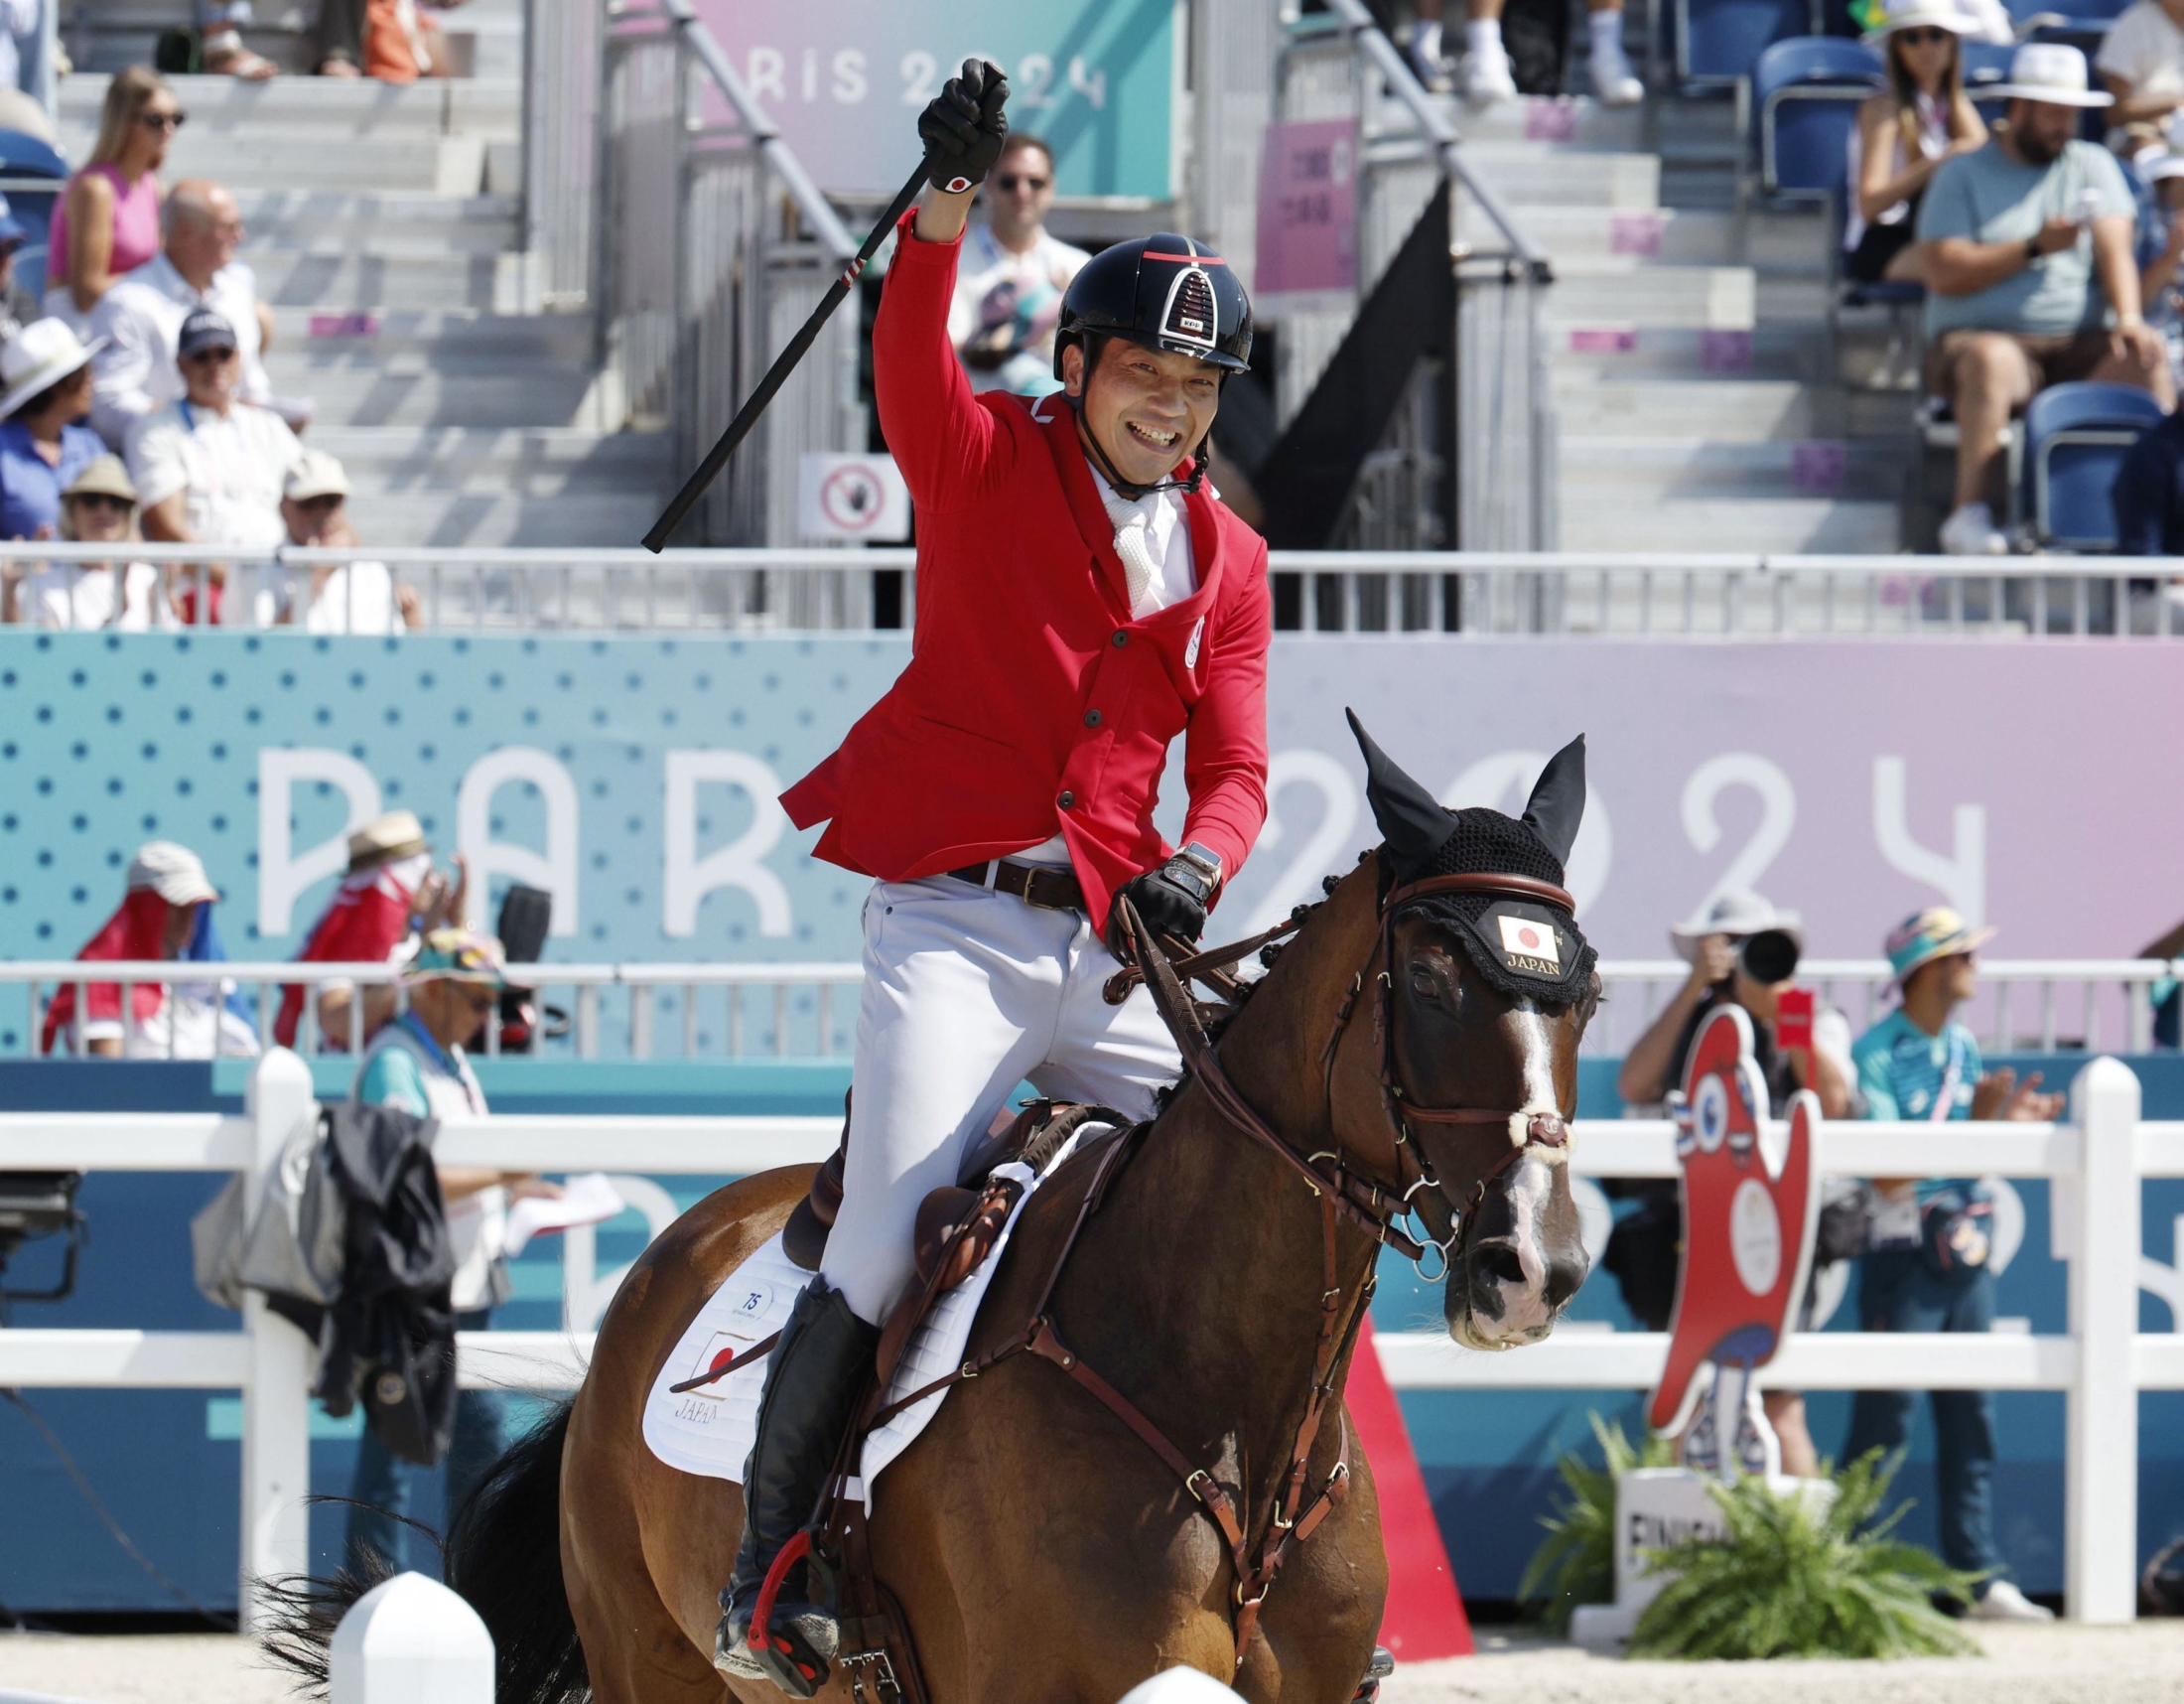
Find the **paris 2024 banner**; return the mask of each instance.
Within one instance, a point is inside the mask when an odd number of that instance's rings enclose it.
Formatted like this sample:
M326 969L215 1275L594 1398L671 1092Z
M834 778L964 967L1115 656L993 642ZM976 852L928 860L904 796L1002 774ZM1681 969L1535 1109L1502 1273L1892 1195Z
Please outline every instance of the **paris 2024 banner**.
M238 958L294 952L340 875L344 831L383 808L414 808L443 852L463 849L485 882L524 881L555 896L550 959L852 959L864 882L812 859L773 795L823 757L907 661L906 635L731 639L14 635L0 636L0 955L71 955L112 909L133 847L159 836L197 848L226 895L220 926ZM1546 755L1580 731L1590 742L1588 809L1569 873L1590 935L1611 958L1665 958L1668 928L1725 888L1750 886L1803 915L1813 955L1872 958L1892 922L1933 902L1999 925L1996 956L2127 956L2184 913L2174 854L2184 819L2171 770L2184 711L2184 671L2167 645L2108 642L1647 644L1589 640L1432 640L1295 636L1276 640L1270 676L1271 817L1254 856L1231 886L1213 927L1233 935L1275 921L1374 839L1344 706L1448 802L1518 806ZM1180 824L1180 750L1160 816L1171 837Z

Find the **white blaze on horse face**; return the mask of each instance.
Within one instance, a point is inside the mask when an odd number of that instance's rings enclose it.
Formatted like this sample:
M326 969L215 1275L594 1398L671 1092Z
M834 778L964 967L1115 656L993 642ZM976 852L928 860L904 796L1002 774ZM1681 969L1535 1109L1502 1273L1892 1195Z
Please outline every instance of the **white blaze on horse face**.
M1534 1115L1560 1115L1553 1070L1553 1030L1546 1016L1538 1011L1518 1009L1508 1013L1504 1021L1516 1027L1522 1045L1523 1107L1509 1119L1511 1144L1525 1150L1499 1181L1510 1211L1511 1236L1518 1269L1515 1279L1496 1277L1488 1281L1500 1304L1499 1309L1475 1309L1469 1327L1479 1347L1507 1348L1538 1341L1552 1331L1557 1311L1549 1298L1548 1215L1568 1147L1529 1146L1529 1122Z

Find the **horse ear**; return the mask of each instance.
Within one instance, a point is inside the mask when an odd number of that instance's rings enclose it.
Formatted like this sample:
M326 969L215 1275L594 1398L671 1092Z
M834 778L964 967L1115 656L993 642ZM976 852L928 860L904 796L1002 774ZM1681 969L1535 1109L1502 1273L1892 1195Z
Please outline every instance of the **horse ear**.
M1353 710L1345 713L1367 765L1367 796L1376 820L1400 870L1420 869L1448 838L1452 827L1448 813L1434 797L1397 766L1368 735Z
M1581 821L1585 800L1585 741L1581 733L1549 761L1530 794L1522 818L1535 832L1560 863L1567 863Z

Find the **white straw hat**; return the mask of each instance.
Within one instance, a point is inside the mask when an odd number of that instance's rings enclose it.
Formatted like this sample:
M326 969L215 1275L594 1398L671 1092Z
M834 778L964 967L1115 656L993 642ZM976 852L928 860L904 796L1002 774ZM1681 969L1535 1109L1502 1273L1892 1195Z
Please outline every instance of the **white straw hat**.
M2019 98L2035 102L2085 108L2110 106L2115 100L2109 92L2090 90L2086 56L2077 48L2066 44L2033 42L2019 47L2012 59L2008 82L1981 89L1981 98Z
M99 336L85 346L66 323L55 317L31 322L0 349L0 384L6 390L0 397L0 420L11 416L29 401L84 366L110 340Z
M1891 0L1883 9L1880 23L1863 33L1863 41L1878 44L1897 31L1916 28L1939 28L1961 36L1979 33L1980 25L1958 8L1954 0Z
M1749 890L1733 890L1717 896L1701 914L1671 929L1671 939L1677 953L1688 962L1695 962L1699 941L1709 935L1723 935L1739 940L1764 931L1782 931L1796 940L1802 953L1803 939L1798 913L1779 910L1763 897Z

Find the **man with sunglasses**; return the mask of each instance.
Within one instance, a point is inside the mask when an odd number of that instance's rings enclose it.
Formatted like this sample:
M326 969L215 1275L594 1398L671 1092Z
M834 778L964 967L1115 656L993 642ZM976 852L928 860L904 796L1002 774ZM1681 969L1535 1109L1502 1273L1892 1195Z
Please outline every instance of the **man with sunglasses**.
M126 437L128 468L139 493L145 535L154 541L226 545L255 551L273 549L287 540L281 509L285 477L302 453L298 439L278 414L240 399L242 370L237 336L227 319L208 309L198 309L185 321L178 338L178 363L187 391L181 398L134 423ZM228 591L228 576L217 567L209 572L212 597L209 620L248 623L271 617L252 598L240 599Z
M965 232L949 318L949 333L977 391L1000 390L1036 397L1056 390L1053 345L1064 293L1090 255L1049 235L1042 224L1054 199L1054 163L1048 144L1030 133L1011 131L982 197L988 221Z
M100 300L91 317L91 333L109 340L94 363L92 425L115 450L123 449L129 426L185 394L177 362L182 328L193 312L207 308L226 320L240 365L236 393L244 401L271 406L273 393L261 359L271 337L271 312L257 299L254 271L236 255L245 232L238 207L227 189L205 180L187 180L173 187L161 212L163 242L161 252L122 278Z
M363 1056L349 1097L358 1106L389 1106L446 1124L486 1117L486 1100L465 1053L507 987L499 940L452 925L427 931L402 977L408 1008L376 1031ZM501 1256L509 1201L525 1196L559 1196L559 1188L532 1175L476 1168L439 1167L449 1241L457 1263L450 1302L460 1331L486 1330L491 1307L508 1294ZM418 1466L395 1458L368 1428L361 1439L350 1492L345 1565L359 1570L369 1551L398 1571L409 1562L406 1515ZM494 1392L461 1391L447 1468L446 1509L453 1511L503 1448L501 1399Z

